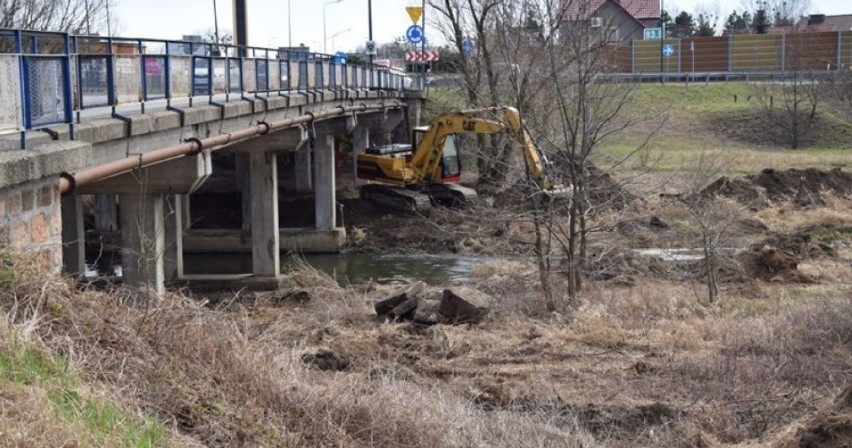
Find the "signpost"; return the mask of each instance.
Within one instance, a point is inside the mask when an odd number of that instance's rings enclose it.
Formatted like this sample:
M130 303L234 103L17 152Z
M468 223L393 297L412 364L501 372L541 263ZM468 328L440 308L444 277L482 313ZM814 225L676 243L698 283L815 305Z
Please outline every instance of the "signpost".
M662 29L658 27L656 28L647 28L643 30L643 40L660 40L662 37Z
M406 62L433 62L439 60L439 51L407 51L406 54Z
M474 44L469 40L464 40L462 43L462 53L466 55L469 55L473 53L474 48Z
M423 39L423 31L421 27L417 25L412 25L407 29L406 33L406 37L409 43L415 44L420 43Z
M422 15L423 9L422 7L406 7L406 10L410 17L412 21L412 23L416 25Z

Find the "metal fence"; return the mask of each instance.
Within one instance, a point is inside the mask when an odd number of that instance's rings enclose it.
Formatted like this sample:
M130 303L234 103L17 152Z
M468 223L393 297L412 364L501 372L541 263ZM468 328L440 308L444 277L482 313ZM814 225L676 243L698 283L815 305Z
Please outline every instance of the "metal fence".
M649 41L633 41L626 45L620 45L614 48L614 72L638 74L645 73L710 73L726 72L732 74L740 73L781 72L800 70L821 71L852 68L852 31L814 32L754 35L732 35L716 37L695 37Z
M274 49L148 39L111 38L18 30L0 29L0 133L21 132L21 146L26 147L25 131L57 124L69 124L74 139L74 114L87 109L110 106L114 115L117 106L137 105L143 114L151 101L169 108L176 99L188 99L190 105L203 99L212 104L215 95L236 95L239 99L318 90L401 90L407 87L406 75L383 67L348 64L329 55L315 53L280 51Z

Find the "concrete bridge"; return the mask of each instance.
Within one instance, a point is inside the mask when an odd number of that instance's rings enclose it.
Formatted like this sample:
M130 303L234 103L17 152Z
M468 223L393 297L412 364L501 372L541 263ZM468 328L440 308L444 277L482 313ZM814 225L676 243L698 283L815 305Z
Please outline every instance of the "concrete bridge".
M280 282L280 250L336 252L345 242L345 229L338 224L335 191L335 135L348 135L356 155L370 144L370 135L409 135L409 127L418 124L421 96L418 90L410 90L405 76L380 67L350 64L328 55L180 42L0 30L0 137L0 248L11 245L35 254L46 269L80 275L86 270L85 229L114 240L120 248L124 282L160 295L169 280L205 281L206 276L186 276L182 265L185 242L196 250L252 252L252 272L229 278L230 286L273 288ZM191 194L213 179L228 181L241 196L241 229L194 230L189 216L192 205ZM284 181L290 189L313 195L315 224L308 228L279 228L279 188ZM213 163L214 154L225 154L234 165L229 178ZM84 203L94 210L94 224L84 225Z

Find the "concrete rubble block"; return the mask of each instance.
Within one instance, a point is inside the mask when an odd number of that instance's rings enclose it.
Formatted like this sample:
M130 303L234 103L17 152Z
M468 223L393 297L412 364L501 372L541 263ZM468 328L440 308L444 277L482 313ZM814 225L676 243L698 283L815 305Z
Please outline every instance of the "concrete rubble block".
M454 323L475 323L479 322L490 312L491 308L495 302L494 298L487 294L472 288L462 286L449 289L445 289L441 298L439 309L439 313L449 322Z
M420 299L417 297L410 297L400 304L393 309L388 315L388 316L396 318L400 320L411 320L413 319L419 304Z
M421 280L408 286L404 289L399 290L386 298L381 300L374 305L377 315L381 316L389 313L405 302L410 298L414 298L427 286Z
M414 323L429 325L433 325L446 322L446 320L440 311L441 300L443 296L443 291L429 292L425 291L418 296L418 303L413 318Z

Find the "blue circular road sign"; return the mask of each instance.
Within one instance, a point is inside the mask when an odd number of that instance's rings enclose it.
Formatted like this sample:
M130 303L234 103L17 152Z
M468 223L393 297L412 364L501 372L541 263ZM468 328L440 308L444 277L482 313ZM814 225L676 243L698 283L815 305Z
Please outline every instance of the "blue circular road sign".
M406 33L406 37L409 42L414 44L419 43L422 41L424 37L422 28L417 25L412 25L407 29Z
M462 44L462 50L463 54L468 55L472 53L474 49L474 45L473 44L470 40L464 40Z
M670 57L674 54L674 50L672 46L672 45L664 45L662 51L663 56L666 57Z

